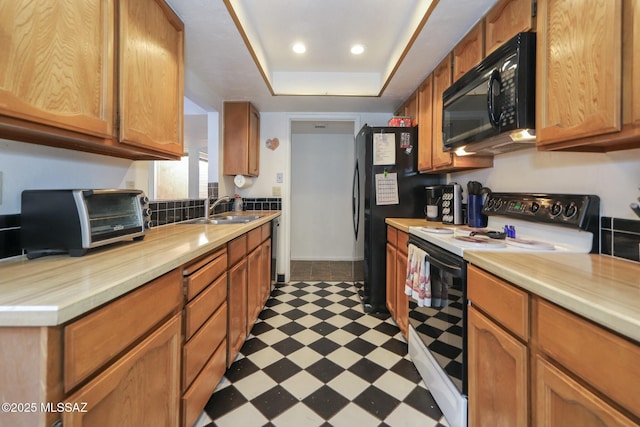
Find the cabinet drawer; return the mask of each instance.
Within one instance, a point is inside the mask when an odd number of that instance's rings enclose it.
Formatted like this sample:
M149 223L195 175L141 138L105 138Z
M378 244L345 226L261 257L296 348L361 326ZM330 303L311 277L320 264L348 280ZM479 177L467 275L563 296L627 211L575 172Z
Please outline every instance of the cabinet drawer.
M189 339L202 325L221 304L226 301L227 295L227 277L226 273L219 277L216 281L207 288L193 300L186 305L185 310L185 339Z
M120 353L148 332L163 319L179 309L182 303L181 271L176 269L78 320L64 327L64 390L69 391Z
M637 416L640 416L640 394L637 389L640 382L640 346L616 335L547 301L538 300L536 322L536 329L540 346L545 353L563 365L607 396L622 405Z
M266 223L261 226L262 234L262 241L263 241L271 237L271 222L267 222L269 223Z
M468 298L474 306L478 307L513 333L528 342L529 334L529 314L528 301L529 297L527 293L509 284L474 266L470 265L468 269Z
M247 253L251 252L252 251L261 243L262 239L262 229L259 227L252 230L247 233Z
M228 243L227 251L228 253L228 268L234 265L244 257L246 256L247 252L247 234L245 234Z
M227 332L227 305L225 302L209 319L197 333L185 344L184 349L183 367L184 371L183 380L183 389L186 389L200 371L210 357L213 351L225 340Z
M397 229L388 225L387 226L387 240L391 245L396 246L397 246L397 237L398 233Z
M226 367L226 357L227 351L226 342L223 341L209 360L199 376L195 380L184 394L182 398L183 417L182 422L182 426L193 426L200 415L220 380L224 374Z
M408 254L408 240L409 236L408 233L403 232L398 230L397 233L397 245L398 251L406 255Z
M205 263L191 264L193 265L183 270L183 274L189 276L186 280L186 296L188 301L192 299L205 288L210 284L219 276L226 271L227 265L227 258L226 249L215 253L211 256L204 259ZM200 268L195 269L196 265Z

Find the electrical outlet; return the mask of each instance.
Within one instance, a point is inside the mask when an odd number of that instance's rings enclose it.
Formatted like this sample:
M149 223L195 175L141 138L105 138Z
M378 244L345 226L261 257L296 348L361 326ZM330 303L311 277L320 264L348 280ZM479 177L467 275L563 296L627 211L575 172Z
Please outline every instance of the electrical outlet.
M135 183L134 181L128 180L125 184L127 189L134 189Z
M283 174L284 173L280 172L276 174L276 182L279 183L283 183Z
M281 195L281 186L273 186L272 189L272 196L276 197L280 197Z

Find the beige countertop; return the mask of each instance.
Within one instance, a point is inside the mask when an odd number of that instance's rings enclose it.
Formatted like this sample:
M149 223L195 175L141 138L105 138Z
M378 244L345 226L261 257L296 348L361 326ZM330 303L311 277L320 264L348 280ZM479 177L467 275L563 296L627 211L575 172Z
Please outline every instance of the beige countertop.
M70 320L118 297L206 253L251 230L280 216L280 211L252 211L247 214L262 214L266 216L247 224L203 225L177 223L151 229L142 241L126 241L91 250L85 256L73 257L66 255L48 256L32 260L22 257L0 261L0 326L55 326Z
M608 256L589 254L513 253L466 250L464 257L469 262L515 285L623 335L640 342L640 264ZM387 218L386 223L408 233L408 226L441 226L441 223L429 222L421 218Z
M440 222L430 222L423 218L386 218L385 221L387 224L392 226L402 231L407 232L409 231L408 227L415 226L421 226L425 227L429 225L434 226L439 226L444 225Z

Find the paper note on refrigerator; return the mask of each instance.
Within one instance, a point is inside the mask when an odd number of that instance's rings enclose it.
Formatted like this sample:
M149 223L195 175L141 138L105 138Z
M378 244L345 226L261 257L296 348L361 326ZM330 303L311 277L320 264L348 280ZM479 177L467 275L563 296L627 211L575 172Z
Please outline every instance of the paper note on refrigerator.
M395 165L396 161L395 133L373 133L373 165Z
M381 173L375 175L376 195L376 205L386 205L399 204L397 173Z

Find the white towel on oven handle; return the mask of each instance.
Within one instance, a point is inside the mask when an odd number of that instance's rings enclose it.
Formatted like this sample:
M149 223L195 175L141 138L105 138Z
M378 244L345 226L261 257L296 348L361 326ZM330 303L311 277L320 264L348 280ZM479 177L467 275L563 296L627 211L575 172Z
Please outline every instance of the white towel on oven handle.
M417 301L418 306L423 307L431 307L431 288L430 265L427 259L427 253L413 244L409 244L408 250L407 269L405 287L405 294Z

